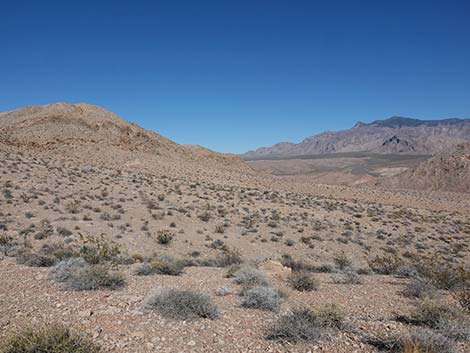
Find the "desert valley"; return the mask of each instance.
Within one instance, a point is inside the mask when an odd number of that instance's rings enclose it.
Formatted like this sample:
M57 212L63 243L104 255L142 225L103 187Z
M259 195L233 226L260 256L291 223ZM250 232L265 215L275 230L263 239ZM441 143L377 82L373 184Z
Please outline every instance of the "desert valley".
M378 352L425 353L470 353L470 120L424 121L395 117L367 124L358 123L353 129L316 135L298 144L285 143L240 155L217 153L197 145L182 145L127 121L106 109L90 104L57 103L41 106L30 106L0 113L0 352L281 352L373 353ZM62 343L62 350L34 350L33 345L48 345L54 338Z

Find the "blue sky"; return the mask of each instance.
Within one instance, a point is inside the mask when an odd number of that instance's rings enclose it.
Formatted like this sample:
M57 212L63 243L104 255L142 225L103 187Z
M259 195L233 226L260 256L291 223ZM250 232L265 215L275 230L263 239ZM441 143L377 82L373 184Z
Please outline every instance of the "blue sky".
M310 135L324 131L348 128L359 120L366 122L395 115L425 118L470 117L470 1L400 1L279 1L275 0L99 1L18 1L0 2L0 112L31 104L44 104L58 101L87 102L101 105L146 128L154 130L178 142L199 144L221 152L241 152L286 140L297 142Z

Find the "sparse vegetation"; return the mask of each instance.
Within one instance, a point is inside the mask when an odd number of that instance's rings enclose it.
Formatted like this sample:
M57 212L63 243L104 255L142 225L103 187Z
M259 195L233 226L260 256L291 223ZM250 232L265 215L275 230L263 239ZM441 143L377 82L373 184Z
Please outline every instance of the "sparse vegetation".
M99 264L97 265L91 265L77 268L73 268L64 283L66 289L79 291L88 290L99 290L104 289L113 290L118 289L126 285L126 282L122 274L115 272L111 272L107 266Z
M234 272L234 282L241 285L246 286L267 286L268 282L265 275L262 271L255 269L251 267L242 267Z
M207 295L188 290L182 290L170 287L158 287L146 300L145 308L149 310L154 310L166 317L181 320L189 320L201 318L216 319L219 315L217 307L213 304Z
M329 305L315 312L307 308L294 309L291 313L281 316L270 329L267 336L268 339L294 343L301 341L308 341L310 342L318 340L324 333L326 329L342 328L344 316L338 307L334 305Z
M299 291L309 291L318 290L319 286L319 284L311 274L304 271L302 272L292 272L290 276L289 277L288 281L291 287Z
M0 341L0 351L3 353L97 353L101 351L100 347L96 344L87 336L65 326L57 324L45 324L35 327L30 327L9 335Z
M277 312L280 307L282 302L282 298L281 293L277 290L273 288L264 286L256 286L245 290L242 293L242 298L241 305L246 308L251 308L272 311Z

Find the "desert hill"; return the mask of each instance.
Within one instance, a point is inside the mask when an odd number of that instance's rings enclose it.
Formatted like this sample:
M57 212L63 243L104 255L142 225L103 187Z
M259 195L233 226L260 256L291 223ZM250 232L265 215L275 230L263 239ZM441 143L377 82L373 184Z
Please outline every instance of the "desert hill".
M430 190L435 190L461 192L470 192L470 143L463 143L447 151L441 153L428 160L421 163L416 167L406 171L394 177L379 181L379 185L393 186L397 187Z
M281 142L270 147L263 147L254 151L250 151L242 155L243 159L248 160L278 158L335 153L360 152L381 153L432 154L441 152L458 144L470 140L470 119L423 120L400 117L392 117L388 119L365 123L359 122L351 129L333 132L326 132L306 138L300 143Z
M99 106L83 103L76 104L64 103L56 103L40 106L30 106L10 111L0 113L0 144L5 149L19 149L25 151L43 152L63 157L71 157L87 162L104 163L124 167L142 167L169 173L196 174L200 171L233 171L251 173L251 169L236 156L217 153L198 146L186 146L180 145L152 131L146 130Z

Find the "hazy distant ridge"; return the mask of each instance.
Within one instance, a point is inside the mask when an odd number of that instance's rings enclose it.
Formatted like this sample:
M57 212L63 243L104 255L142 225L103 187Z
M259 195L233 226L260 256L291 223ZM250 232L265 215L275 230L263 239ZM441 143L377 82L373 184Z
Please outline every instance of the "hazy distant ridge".
M351 129L331 132L329 131L308 137L299 143L282 142L269 147L262 147L254 151L250 151L242 155L242 159L257 159L277 157L288 157L328 153L349 152L398 153L429 154L437 153L452 147L459 143L470 141L470 119L421 120L395 116L384 120L377 120L370 123L357 122Z

